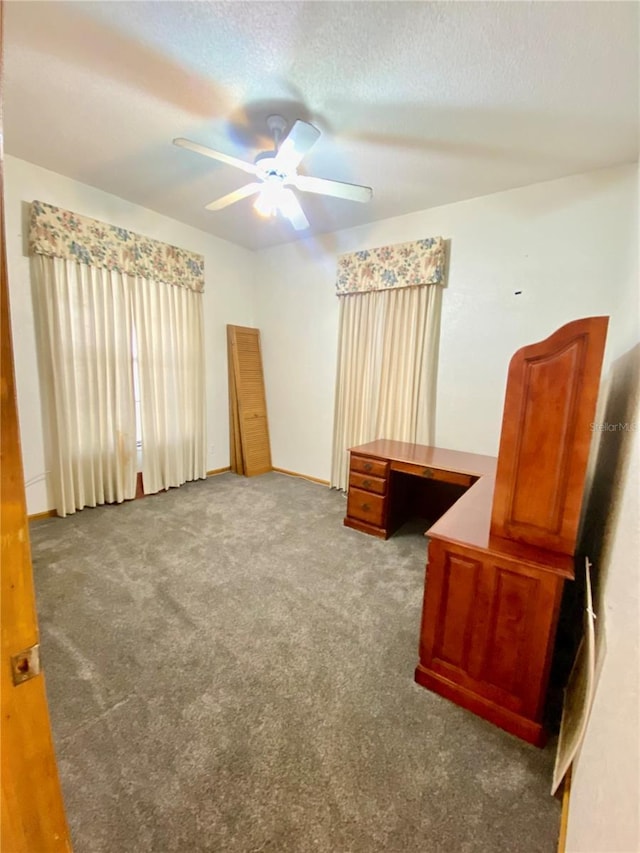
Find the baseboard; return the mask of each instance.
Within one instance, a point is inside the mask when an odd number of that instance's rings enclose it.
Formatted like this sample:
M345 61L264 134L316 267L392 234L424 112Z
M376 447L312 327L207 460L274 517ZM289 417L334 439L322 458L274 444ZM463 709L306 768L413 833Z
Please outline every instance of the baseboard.
M226 466L221 468L210 470L206 472L206 476L209 477L232 471L230 466Z
M46 518L57 517L57 512L53 509L29 515L27 518L28 522L36 521L42 519Z
M274 467L271 469L275 472L284 474L295 477L301 478L309 481L315 483L323 485L329 487L330 485L329 481L292 471L276 467Z
M327 481L279 468L273 468L274 471L308 480L312 482L328 486L331 484ZM57 517L56 509L49 510L33 514L28 516L28 522L36 521L44 518ZM229 465L224 467L206 471L207 478L232 471ZM140 498L145 496L142 490L141 475L138 473L136 498Z
M572 764L567 771L564 778L562 794L562 808L557 853L565 853L566 847L568 825L569 807L571 788Z
M28 515L28 522L36 521L44 518L57 517L57 512L53 509L42 512ZM138 499L146 497L143 491L142 484L142 477L141 472L137 472L136 485L136 492L135 499ZM206 476L209 477L228 472L231 470L229 466L212 470L206 472Z

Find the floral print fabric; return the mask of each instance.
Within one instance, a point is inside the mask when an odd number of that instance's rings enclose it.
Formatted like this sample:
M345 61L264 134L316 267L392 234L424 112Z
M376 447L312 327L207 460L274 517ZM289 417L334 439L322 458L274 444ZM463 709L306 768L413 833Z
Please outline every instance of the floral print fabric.
M139 276L172 285L181 286L199 292L204 291L204 260L203 256L161 242L54 206L40 201L34 201L31 206L29 245L30 254L36 254L76 261L83 264L115 270L133 276Z
M441 237L436 237L355 252L338 256L338 274L336 287L338 296L356 293L429 284L445 285L445 240Z

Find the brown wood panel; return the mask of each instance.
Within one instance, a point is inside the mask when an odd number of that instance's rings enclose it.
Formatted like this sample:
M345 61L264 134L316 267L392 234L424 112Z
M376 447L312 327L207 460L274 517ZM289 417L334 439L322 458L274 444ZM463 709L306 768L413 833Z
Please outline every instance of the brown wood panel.
M496 569L491 565L487 573L494 576L487 580L492 588L492 601L484 657L484 668L480 675L483 681L512 696L521 697L527 674L527 657L530 653L530 644L541 638L534 637L535 617L538 601L538 590L540 579L520 572Z
M377 494L384 495L387 490L387 479L359 473L351 470L349 478L349 488L353 487L367 491L373 492Z
M557 535L561 530L563 509L567 496L569 465L576 425L577 401L573 379L584 360L586 341L584 336L577 339L555 356L528 360L524 368L524 383L528 391L523 401L522 418L511 510L511 524L538 527ZM556 414L557 430L549 442L549 435L541 432L538 422L541 412L541 404L546 417L547 408ZM530 476L535 469L536 477Z
M562 801L562 807L559 836L557 849L557 853L566 853L566 845L568 829L568 822L570 798L571 788L572 770L573 765L570 765L564 778L561 788L556 792L555 796L558 797L561 791Z
M492 535L568 554L573 553L579 524L585 475L592 435L590 426L594 418L608 323L608 317L590 317L567 324L543 341L517 350L509 366L491 525Z
M231 401L231 426L233 433L233 438L231 460L235 467L247 476L253 476L272 470L266 401L260 344L260 334L258 329L235 326L227 326L228 342L231 352L231 361L233 369L233 378L230 384L230 393L236 396Z
M432 539L430 543L421 632L419 670L435 678L435 691L443 684L447 685L446 696L456 684L468 699L475 697L479 713L491 721L508 728L501 711L507 711L519 719L513 733L518 734L526 720L538 731L541 725L563 583L564 579L539 567L524 566L508 558L499 558L476 549Z
M227 326L228 383L229 393L229 425L230 447L230 469L235 473L240 474L244 474L244 470L242 457L238 402L234 367L233 350L233 327Z
M0 382L1 426L0 440L1 496L0 525L2 532L0 582L1 604L1 637L0 710L2 722L0 740L1 762L1 815L0 848L8 853L58 853L71 850L51 734L43 673L15 686L12 677L11 659L39 641L36 613L17 412L7 278L5 237L2 135L2 98L0 90ZM0 4L0 82L2 78L2 4Z
M481 561L446 552L439 593L434 594L437 606L437 613L434 622L433 656L454 667L464 671L468 669L475 624L475 613L482 566Z

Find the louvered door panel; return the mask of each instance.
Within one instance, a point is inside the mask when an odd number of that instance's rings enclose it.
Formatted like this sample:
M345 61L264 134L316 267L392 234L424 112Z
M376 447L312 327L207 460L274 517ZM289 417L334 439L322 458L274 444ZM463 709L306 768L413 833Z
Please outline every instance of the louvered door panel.
M229 391L229 425L230 447L230 467L233 472L239 474L244 474L241 446L238 405L233 355L233 326L227 326L228 381Z
M232 440L232 467L239 473L252 476L272 470L266 403L260 344L260 334L258 329L235 326L227 326L230 355L230 396Z

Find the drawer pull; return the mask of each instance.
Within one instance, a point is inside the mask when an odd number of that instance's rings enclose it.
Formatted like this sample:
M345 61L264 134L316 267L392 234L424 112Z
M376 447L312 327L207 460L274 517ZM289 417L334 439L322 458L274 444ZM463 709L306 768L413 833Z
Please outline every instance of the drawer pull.
M371 471L373 466L372 465L372 464L368 462L364 464L363 467L365 471L369 472Z
M370 504L366 503L362 503L361 505L361 509L366 512L368 512L372 509L371 508Z
M428 468L424 468L422 472L421 473L422 477L429 478L433 476L433 469Z
M366 479L362 481L362 488L367 489L369 489L371 486L372 485L371 480L367 479Z

